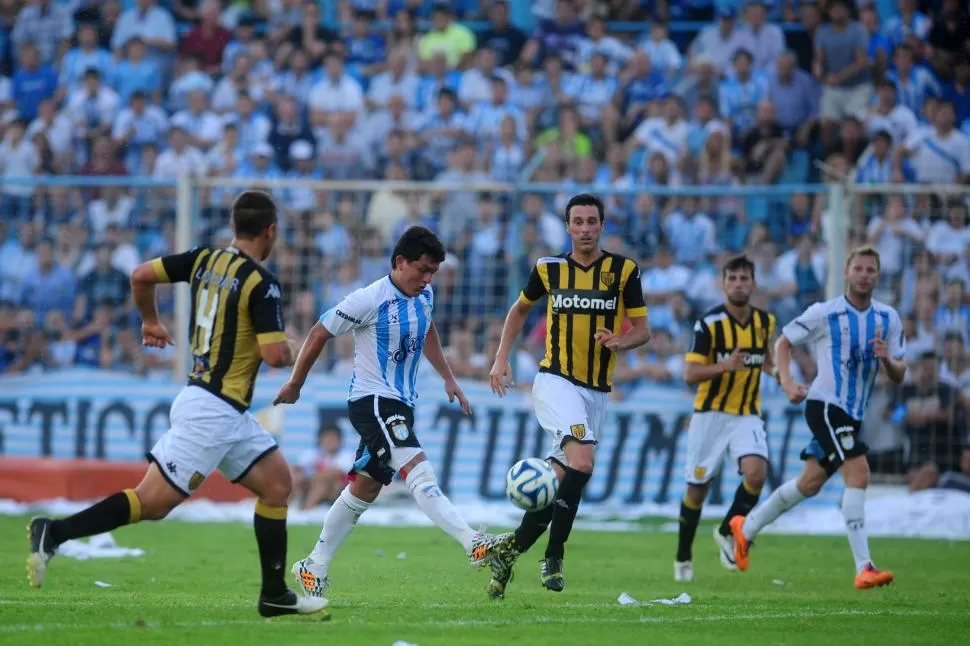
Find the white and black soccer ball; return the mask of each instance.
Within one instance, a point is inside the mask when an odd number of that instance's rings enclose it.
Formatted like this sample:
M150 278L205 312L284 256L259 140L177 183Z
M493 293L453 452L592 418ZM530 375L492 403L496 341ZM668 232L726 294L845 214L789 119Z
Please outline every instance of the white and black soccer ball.
M506 484L506 490L509 500L518 507L526 511L537 511L548 507L556 498L559 483L554 470L547 462L541 459L532 457L520 461L513 465L507 473Z

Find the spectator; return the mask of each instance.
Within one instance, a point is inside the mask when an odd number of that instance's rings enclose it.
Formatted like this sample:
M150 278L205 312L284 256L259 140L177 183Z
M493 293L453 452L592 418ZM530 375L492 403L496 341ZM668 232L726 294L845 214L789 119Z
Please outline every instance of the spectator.
M942 101L951 103L954 107L956 127L962 130L965 134L970 135L970 53L957 58L954 67L954 74L952 82L943 86L941 96Z
M507 85L514 85L516 79L506 70L496 70L497 53L489 49L481 49L474 54L474 66L461 74L461 80L457 89L457 94L462 108L469 112L477 105L491 102L493 93L491 84L494 78L501 78L506 81Z
M940 85L933 73L924 67L915 65L915 57L913 49L908 45L903 44L896 48L894 55L894 69L887 72L886 79L896 84L898 102L915 112L919 111L926 97L930 95L939 97L941 93Z
M576 70L577 61L580 45L586 34L585 24L577 18L574 6L569 0L558 0L555 5L555 18L539 20L536 30L524 47L520 58L523 63L531 64L542 63L547 56L554 55L562 59L565 69Z
M461 141L454 152L449 156L448 167L435 178L435 183L445 189L440 198L439 224L438 235L447 248L455 248L459 238L470 231L477 212L477 199L474 190L468 190L472 185L487 183L488 177L483 173L475 169L475 148L469 141Z
M294 499L302 499L301 509L311 509L321 504L334 502L347 482L346 474L350 472L355 458L353 450L344 447L340 428L334 425L321 426L317 438L317 447L303 453L293 467Z
M718 6L717 11L717 24L705 26L694 39L689 48L689 68L694 69L701 60L708 60L715 61L721 74L728 75L731 71L731 62L738 50L754 51L756 45L751 31L744 27L738 25L736 20L737 10L732 6Z
M418 140L421 144L428 162L438 171L443 170L449 153L454 150L467 128L467 116L457 110L457 98L454 92L448 89L442 89L437 100L437 110L433 113L426 115L425 119L418 125Z
M53 252L53 240L45 238L38 242L36 249L36 266L24 275L19 302L33 313L35 320L43 321L49 311L58 310L67 316L72 312L76 291L76 279L70 270L56 263Z
M431 29L421 38L418 50L421 60L428 60L437 52L443 52L446 56L449 67L454 68L463 66L468 57L475 49L475 36L468 28L455 21L454 12L449 2L436 1L433 8Z
M934 328L939 339L951 330L960 334L965 344L970 343L970 305L965 304L964 299L966 291L966 287L960 279L950 279L946 286L943 301L935 313Z
M398 50L391 53L388 63L388 70L380 73L373 77L369 85L367 99L367 106L372 109L381 109L386 107L391 97L397 96L403 97L406 108L413 108L417 106L419 80L417 76L407 69L408 59L405 52Z
M308 100L311 124L315 126L326 125L329 113L335 113L352 125L356 120L359 113L364 106L362 90L360 84L345 72L344 60L340 55L332 52L325 56L325 73L322 79L312 86Z
M358 80L364 83L385 68L387 55L387 44L383 34L373 31L371 27L375 20L374 12L367 10L359 10L354 13L350 34L344 39L343 46L347 56L346 61L350 73Z
M58 78L56 73L50 65L40 63L38 46L31 42L25 42L20 46L19 57L19 65L12 79L12 95L19 117L28 122L36 117L40 103L54 97L57 89Z
M925 232L907 211L903 197L897 195L888 198L883 217L876 216L871 219L867 228L868 242L876 247L880 254L881 275L888 284L895 284L901 277L909 256L908 252L914 245L921 244L925 238ZM887 143L884 136L883 145ZM889 183L889 177L884 182Z
M926 40L932 27L932 20L917 10L917 0L898 0L898 15L890 18L885 22L884 32L892 47L898 47L908 43L912 37L922 42Z
M902 160L909 156L917 181L923 183L937 183L941 184L964 183L970 180L970 137L954 128L955 112L953 105L947 102L940 102L935 114L933 128L919 128L913 131L909 137L898 150L895 157L898 172L902 175Z
M688 152L688 144L689 128L683 117L681 103L676 96L671 95L665 99L664 104L663 115L647 119L637 129L631 141L631 145L639 145L645 148L644 160L656 153L662 154L670 166L680 166Z
M965 54L966 34L970 32L970 16L959 0L942 0L942 15L935 20L928 37L929 53L934 68L937 73L943 75L952 68L954 60L960 57L961 53Z
M130 293L130 287L128 276L112 266L112 246L107 242L100 242L95 249L94 258L94 268L81 279L78 288L78 296L79 302L76 306L84 315L86 320L94 316L95 305L109 303L115 310L119 309L127 303Z
M867 57L872 67L873 74L876 78L884 75L889 65L890 58L893 48L889 41L880 31L880 19L875 6L859 6L860 21L868 35Z
M477 35L477 46L478 50L489 49L497 53L498 63L502 68L511 65L518 60L526 41L526 36L522 31L509 22L509 9L507 0L493 0L488 3L487 13L488 19L488 27Z
M807 146L810 140L810 134L817 123L819 106L819 92L818 85L806 71L797 68L797 60L793 52L787 50L779 57L773 70L768 75L766 98L774 104L778 123L786 133L795 134L795 140L799 146Z
M33 143L25 137L26 123L23 119L17 119L10 123L5 130L3 139L0 143L0 177L5 178L2 189L2 209L4 214L13 214L14 218L20 217L25 218L29 215L31 199L35 192L35 186L31 183L8 183L9 180L17 179L22 180L34 177L40 163L38 153Z
M943 336L943 352L942 357L943 361L940 368L940 381L949 384L958 390L962 398L970 397L970 356L965 346L963 335L958 330L949 330Z
M753 0L745 6L745 14L746 28L753 46L748 50L752 56L752 64L754 69L760 71L768 70L785 48L784 34L778 25L766 23L768 0Z
M68 99L66 109L67 114L74 124L76 142L79 146L79 159L86 159L96 140L109 135L112 129L112 125L120 107L118 94L109 87L105 86L97 69L91 68L84 75L83 87L72 94Z
M59 84L62 90L69 92L76 89L82 82L83 76L88 69L95 69L99 71L103 80L113 78L115 62L109 50L100 47L98 39L98 25L94 23L81 23L78 27L77 36L78 46L67 52L61 62L60 69Z
M866 132L871 138L876 132L885 131L890 134L892 143L899 144L905 141L910 134L915 131L918 125L917 119L912 110L897 101L897 88L890 80L881 80L876 84L877 94L875 105L870 106L865 121Z
M9 38L17 49L30 41L38 47L39 61L41 65L54 65L67 51L74 32L74 26L70 10L67 6L48 0L31 0L19 13Z
M157 0L136 0L136 6L126 10L122 13L112 36L111 49L118 55L132 38L139 37L148 48L150 57L164 70L169 67L170 54L176 49L177 39L175 23L169 11L157 5Z
M188 108L178 112L171 119L170 124L172 128L178 126L186 136L189 145L202 151L207 150L221 138L223 119L209 109L209 97L203 90L193 90L187 97Z
M966 413L956 389L939 379L940 369L937 354L928 351L918 361L914 382L903 385L894 407L894 416L904 422L906 434L910 441L909 469L906 474L906 480L912 492L936 486L941 472L960 471L960 456L966 444Z
M587 129L598 129L602 121L603 111L611 102L617 89L617 82L615 78L607 74L607 58L605 54L600 52L594 52L590 60L590 72L575 76L573 81L567 89L567 94L572 98L576 105L581 119L581 125Z
M785 169L789 144L784 131L776 117L775 105L768 99L760 101L757 107L756 120L753 127L744 133L741 144L745 163L745 170L751 183L762 185L774 184Z
M125 165L135 173L141 172L141 157L143 147L147 145L159 145L168 129L168 116L158 105L149 105L145 91L135 91L130 98L128 106L122 109L113 124L111 134L112 138L122 152Z
M184 54L188 53L198 57L204 71L210 74L216 74L220 71L226 47L233 38L233 34L219 23L220 6L218 0L204 0L199 9L199 21L180 43L179 51ZM286 16L283 11L273 17Z
M125 56L117 65L114 72L113 85L123 103L127 103L135 92L140 91L150 97L153 104L161 105L162 87L161 70L157 62L147 57L147 51L145 42L140 36L134 36L128 40L123 48Z
M207 170L204 154L196 147L191 144L192 138L186 131L183 125L173 120L168 135L169 148L160 154L154 168L154 177L174 179L184 174L188 174L201 176L205 174Z
M730 123L733 137L738 137L754 125L757 106L767 94L767 79L762 73L753 70L753 54L745 50L738 50L734 56L734 75L727 78L721 83L719 94L720 106L720 114Z
M820 106L822 145L827 153L834 148L838 123L843 119L850 116L860 117L864 114L872 95L871 77L868 66L868 36L861 24L850 20L850 8L848 0L833 0L829 7L831 23L821 27L816 37L813 74L823 85Z

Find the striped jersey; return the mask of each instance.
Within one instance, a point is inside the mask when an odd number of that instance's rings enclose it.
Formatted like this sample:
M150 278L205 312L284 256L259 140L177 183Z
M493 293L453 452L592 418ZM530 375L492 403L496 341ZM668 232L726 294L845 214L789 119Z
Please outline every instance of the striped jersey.
M793 344L813 344L818 368L817 376L810 386L808 399L823 401L839 407L854 419L861 421L872 393L880 362L873 352L873 341L878 338L888 343L890 356L897 361L905 356L905 339L901 320L895 309L874 299L866 310L858 310L843 296L825 302L814 304L785 327L781 333Z
M348 400L353 401L374 395L397 400L413 407L416 397L415 384L425 338L432 324L433 292L429 285L416 297L409 297L396 287L388 275L365 287L352 292L320 318L320 322L334 337L353 331L355 344L354 369Z

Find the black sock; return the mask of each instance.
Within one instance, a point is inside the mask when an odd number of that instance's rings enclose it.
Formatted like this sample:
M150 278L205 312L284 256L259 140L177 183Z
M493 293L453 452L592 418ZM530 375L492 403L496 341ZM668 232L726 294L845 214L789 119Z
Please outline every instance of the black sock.
M564 555L564 547L572 528L582 496L583 489L592 475L567 467L565 476L560 484L557 497L553 506L552 519L549 540L546 551L545 557L562 559Z
M730 507L719 528L719 532L724 536L729 536L731 533L729 525L730 519L735 516L747 516L758 502L760 494L760 490L753 492L744 480L736 490L734 499Z
M57 546L66 541L95 535L110 531L124 525L136 523L141 519L141 503L133 490L128 489L116 493L73 515L66 518L52 521L50 528L50 536Z
M519 526L515 531L515 541L517 550L521 553L528 551L546 530L552 519L555 502L543 509L538 511L525 513Z
M287 589L284 578L284 567L286 558L287 542L287 528L286 523L287 507L273 507L257 501L254 516L254 528L259 552L262 575L261 597L270 598L278 597L285 593Z
M701 506L697 506L685 496L681 503L680 510L678 544L676 560L679 562L692 561L692 546L701 516Z

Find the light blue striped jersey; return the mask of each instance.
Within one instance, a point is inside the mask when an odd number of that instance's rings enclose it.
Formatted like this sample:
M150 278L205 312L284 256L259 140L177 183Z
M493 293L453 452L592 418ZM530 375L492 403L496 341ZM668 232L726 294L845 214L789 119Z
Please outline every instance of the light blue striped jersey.
M866 310L857 310L843 295L825 302L814 304L785 327L781 333L793 344L813 344L818 367L817 376L810 386L808 398L829 403L842 409L853 418L861 421L869 402L881 361L874 355L873 342L877 338L888 342L890 357L899 360L905 357L905 340L901 320L895 309L874 299Z
M353 331L355 344L354 369L348 400L353 401L372 395L395 399L412 407L417 397L415 384L425 339L432 323L433 291L429 285L416 297L407 296L396 287L388 275L365 287L352 292L322 316L319 321L334 337Z

